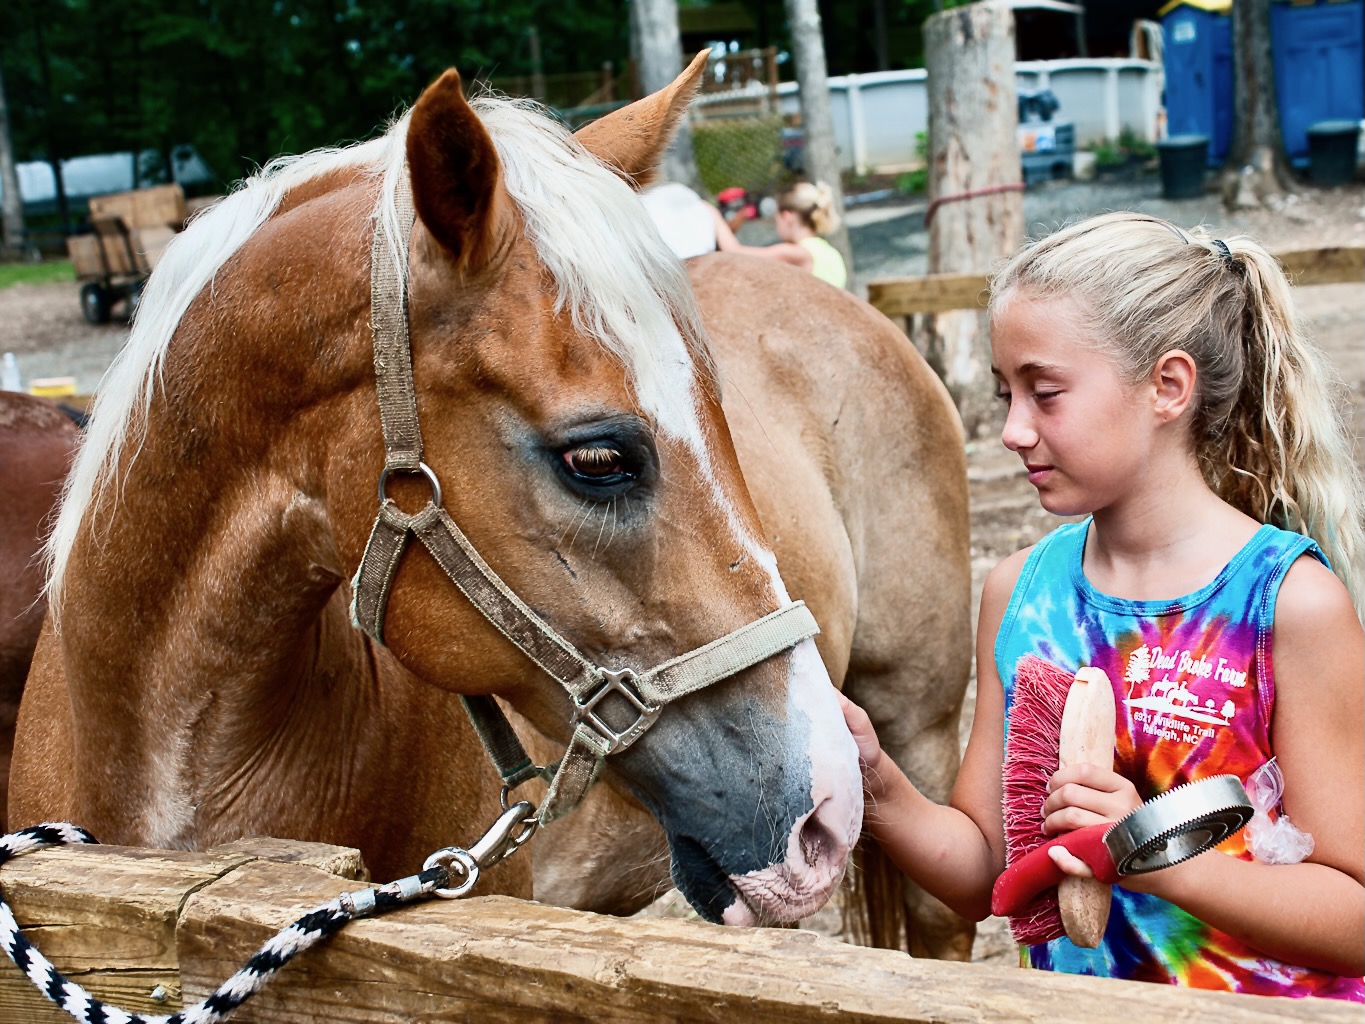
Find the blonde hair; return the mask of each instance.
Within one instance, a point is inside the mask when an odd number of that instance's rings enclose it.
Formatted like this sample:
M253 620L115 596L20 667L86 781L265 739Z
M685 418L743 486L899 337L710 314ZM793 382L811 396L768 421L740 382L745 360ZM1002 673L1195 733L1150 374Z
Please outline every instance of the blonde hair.
M1289 283L1275 258L1245 235L1218 241L1200 230L1188 235L1169 222L1136 213L1111 213L1078 222L1021 249L1005 263L992 280L992 322L1017 292L1035 297L1074 296L1095 328L1098 343L1117 358L1122 376L1132 384L1149 376L1163 353L1179 348L1190 354L1198 369L1191 429L1193 447L1205 480L1223 500L1261 522L1307 535L1317 542L1352 595L1358 614L1365 618L1365 494L1345 417L1345 385L1319 349L1307 341L1294 307Z
M834 203L832 189L824 183L797 182L781 190L776 196L778 209L796 213L811 230L822 237L837 229L841 221Z

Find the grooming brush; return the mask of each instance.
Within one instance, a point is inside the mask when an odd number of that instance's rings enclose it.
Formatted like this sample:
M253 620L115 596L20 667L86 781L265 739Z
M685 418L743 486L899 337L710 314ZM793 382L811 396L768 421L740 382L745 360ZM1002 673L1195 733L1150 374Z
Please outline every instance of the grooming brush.
M1103 937L1114 883L1124 876L1158 870L1180 863L1221 843L1251 820L1254 810L1238 777L1231 775L1211 776L1179 786L1148 801L1117 822L1083 827L1048 840L1042 833L1042 805L1047 795L1047 782L1059 764L1092 763L1112 770L1116 714L1112 688L1103 670L1085 668L1073 676L1031 655L1019 663L1003 774L1007 867L992 888L992 913L1010 918L1012 935L1022 944L1032 945L1068 935L1076 945L1094 948ZM1062 873L1047 851L1060 846L1087 863L1096 878L1082 879Z
M1085 762L1112 772L1116 713L1112 688L1106 673L1098 668L1083 668L1074 675L1029 655L1018 666L1003 775L1007 863L1011 866L1048 842L1042 828L1048 779L1060 768ZM1032 945L1066 934L1078 947L1095 948L1103 937L1111 904L1111 883L1065 875L1031 901L1009 912L1012 933L1017 942Z

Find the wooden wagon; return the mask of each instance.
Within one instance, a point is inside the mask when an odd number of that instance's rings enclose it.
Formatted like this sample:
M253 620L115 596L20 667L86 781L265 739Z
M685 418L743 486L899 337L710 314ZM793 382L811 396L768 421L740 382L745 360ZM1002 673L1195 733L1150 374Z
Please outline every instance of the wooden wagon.
M127 302L130 317L135 310L147 277L172 237L183 228L187 215L186 201L181 185L171 184L91 198L88 204L92 233L67 238L67 248L77 279L81 282L80 301L84 316L91 324L109 321L114 306L121 301Z

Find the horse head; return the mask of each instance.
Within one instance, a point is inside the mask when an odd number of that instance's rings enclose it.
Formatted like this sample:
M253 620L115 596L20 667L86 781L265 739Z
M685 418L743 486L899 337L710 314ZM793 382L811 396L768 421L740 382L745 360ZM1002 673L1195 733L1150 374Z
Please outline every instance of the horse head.
M412 375L429 471L402 482L422 497L439 481L449 515L497 577L592 665L639 675L791 604L741 474L720 407L720 387L683 271L662 245L627 183L647 182L691 93L699 64L670 88L593 125L577 140L514 105L467 102L453 70L429 87L411 111L405 143L415 218L407 242ZM860 788L853 749L813 642L808 637L660 710L647 734L607 760L612 773L657 816L668 834L677 884L705 917L741 922L793 919L811 913L836 885L860 825ZM427 553L411 550L400 558L383 615L384 641L405 666L433 684L504 697L548 735L569 741L575 702L470 605ZM627 729L641 708L619 697L600 712ZM347 441L372 450L379 435L372 414L357 419L370 433ZM345 558L359 560L362 534L349 533ZM345 510L349 524L370 518L360 504Z

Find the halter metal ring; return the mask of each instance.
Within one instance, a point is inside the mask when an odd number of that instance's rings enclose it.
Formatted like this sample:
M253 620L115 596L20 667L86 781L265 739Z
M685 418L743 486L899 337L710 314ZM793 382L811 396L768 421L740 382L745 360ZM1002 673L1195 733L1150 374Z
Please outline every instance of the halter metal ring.
M449 847L433 852L423 864L423 871L439 866L443 868L453 877L458 873L464 876L463 881L452 887L432 889L434 895L447 899L458 899L467 894L477 882L480 870L477 862L469 852L459 847Z
M378 495L381 506L389 499L386 492L388 479L392 473L421 473L426 479L432 491L431 503L439 508L442 504L442 493L440 483L433 469L424 462L419 462L416 468L393 467L386 465L381 471L378 481Z

